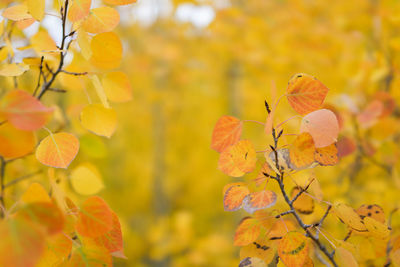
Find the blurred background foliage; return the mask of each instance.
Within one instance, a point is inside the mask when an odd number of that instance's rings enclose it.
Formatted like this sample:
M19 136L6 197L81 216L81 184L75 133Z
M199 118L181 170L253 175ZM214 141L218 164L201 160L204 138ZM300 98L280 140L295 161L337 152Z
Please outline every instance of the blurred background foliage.
M117 260L116 266L233 266L239 264L238 249L233 246L233 232L244 212L228 213L223 211L222 188L226 183L237 180L226 176L217 170L218 154L210 149L211 132L217 119L223 115L234 115L241 119L265 121L266 115L264 99L271 103L285 92L287 82L293 74L302 72L314 75L330 89L326 102L335 108L344 118L343 135L354 135L351 109L364 109L377 91L388 91L398 104L400 97L399 55L400 45L400 2L396 0L315 1L299 0L280 0L262 1L256 0L194 1L141 0L131 7L120 7L122 22L118 29L124 45L124 55L121 69L129 75L133 89L133 101L115 106L119 121L117 132L109 141L87 133L79 124L77 109L87 102L85 92L71 77L61 79L61 85L70 92L62 96L48 97L45 102L55 101L61 106L68 107L67 112L71 119L67 122L82 138L81 143L80 162L89 160L99 167L106 188L100 193L120 218L124 235L125 249L128 260ZM395 169L388 172L368 161L358 159L356 152L334 167L317 168L316 172L327 201L343 200L355 208L364 203L376 203L382 206L387 214L397 205L400 182ZM399 165L399 111L395 110L391 122L368 130L369 141L376 149L374 157L395 167ZM263 127L256 124L246 123L244 137L252 139L261 151L267 147L271 139L264 136ZM295 115L286 100L281 100L276 117L281 121ZM327 228L338 238L346 235L345 228L338 228L336 219L327 220ZM285 133L297 133L300 121L295 119L286 124ZM72 63L79 67L86 62L77 56ZM30 167L28 160L20 163L20 169ZM392 222L394 226L400 224L400 218L395 216ZM72 190L65 178L63 183L66 190ZM25 83L32 83L33 77L25 77ZM352 171L356 163L361 165L357 171ZM88 87L87 91L90 95L94 91ZM3 80L5 84L13 81Z

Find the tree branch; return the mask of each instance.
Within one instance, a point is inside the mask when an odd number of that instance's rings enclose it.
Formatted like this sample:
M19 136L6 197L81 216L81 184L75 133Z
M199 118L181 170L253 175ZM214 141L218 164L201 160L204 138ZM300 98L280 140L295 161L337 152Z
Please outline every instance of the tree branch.
M319 249L321 251L322 251L329 260L334 267L338 267L333 257L333 253L329 253L328 249L320 242L319 237L313 235L309 228L314 225L308 225L304 224L304 223L299 215L296 211L293 206L293 202L289 198L286 192L283 181L284 174L283 170L279 175L279 173L275 176L271 176L271 178L277 181L283 196L290 209L290 213L294 216L298 224L305 232L308 237L312 239L312 240ZM271 147L274 152L275 156L275 163L279 171L279 165L277 151L278 144L279 138L276 134L274 127L272 130L272 134L274 142L274 145ZM325 219L329 212L331 208L330 209L330 205L322 218L321 217L320 223L322 223Z

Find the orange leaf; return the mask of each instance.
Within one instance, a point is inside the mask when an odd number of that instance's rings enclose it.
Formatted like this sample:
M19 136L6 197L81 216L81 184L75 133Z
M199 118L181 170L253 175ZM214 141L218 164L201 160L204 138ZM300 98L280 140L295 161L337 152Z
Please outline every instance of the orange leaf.
M112 229L108 232L101 236L95 238L95 243L102 247L103 247L107 248L109 252L115 252L119 251L123 253L123 241L120 223L118 218L116 214L112 211L112 218L113 222Z
M308 257L308 249L309 251L308 243L306 237L298 232L293 231L288 233L279 241L278 250L278 254L281 259L286 266L293 267L302 267L306 261Z
M258 258L262 260L266 263L270 263L273 259L276 253L276 249L272 242L264 238L260 238L246 246L243 246L240 250L240 258L243 259L249 257L254 257Z
M47 233L50 235L60 232L63 228L64 222L64 218L62 213L58 207L54 204L50 202L34 202L26 205L19 210L16 215L17 218L25 219L25 220L37 223L39 225L43 226Z
M313 139L309 133L303 133L298 136L293 143L290 148L289 154L290 158L291 168L296 170L306 168L308 168L314 161L315 148Z
M97 34L112 31L118 24L120 19L119 14L114 8L104 6L104 7L95 8L91 10L89 15L83 23L83 29L90 33Z
M262 166L260 171L259 171L258 175L255 179L255 182L256 186L260 186L267 178L268 177L264 174L270 175L272 171L268 163L266 161Z
M380 206L375 204L371 205L369 205L363 204L365 205L361 205L356 211L358 215L359 214L362 219L366 218L364 217L370 217L382 223L385 223L385 217L384 210Z
M315 159L320 165L325 166L329 166L336 165L338 162L338 150L336 146L336 143L334 143L330 145L325 147L319 148L316 149L315 154Z
M74 0L71 5L68 11L68 19L72 22L76 22L86 17L89 13L91 4L91 0Z
M112 258L110 253L108 253L107 249L102 247L97 246L94 242L90 243L91 244L86 244L82 247L76 248L71 255L66 266L77 267L88 267L86 266L95 267L112 267Z
M234 211L238 210L242 207L242 203L245 197L250 193L248 188L241 183L235 183L227 185L228 186L230 185L225 192L224 197L224 210L227 211Z
M308 195L304 193L303 192L293 203L293 207L299 212L303 214L311 214L314 210L314 200ZM298 187L294 187L291 193L291 197L293 198L294 197L300 192L300 188ZM311 182L314 183L314 182L315 181Z
M279 239L283 237L283 236L287 234L287 232L295 230L296 228L295 224L292 221L288 220L278 220L273 226L270 230L268 234L268 238L273 239Z
M328 146L337 141L339 130L338 122L336 115L332 111L325 109L321 109L316 111L315 111L308 114L303 118L300 129L300 133L306 132L310 133L312 137L317 148Z
M60 231L60 233L50 236L46 238L46 244L47 248L41 258L37 266L56 266L60 264L64 259L67 259L72 249L72 239L64 233Z
M272 206L276 203L277 196L276 195L273 191L268 190L264 190L259 192L254 192L245 197L245 198L243 202L243 209L250 213L254 213L256 210L268 208Z
M111 210L105 201L99 197L94 196L89 198L83 203L79 212L78 219L76 226L77 232L83 236L91 237L93 238L98 237L104 235L112 230L113 226L113 215Z
M43 164L51 167L60 168L67 168L71 162L77 154L79 149L79 141L74 135L67 133L57 133L55 134L51 134L42 140L36 150L36 158Z
M302 115L304 115L317 109L321 106L327 94L329 89L318 80L314 77L307 74L295 74L290 80L288 84L287 91L287 98L290 104L295 111Z
M233 145L230 151L234 164L240 171L248 173L253 171L255 167L257 159L256 156L256 152L254 148L252 143L248 140L241 140Z
M36 225L21 219L12 218L10 219L3 219L0 223L0 234L2 241L0 244L0 266L30 267L36 266L36 263L43 252L45 248L45 237L43 232L40 227Z
M234 245L237 246L245 246L255 241L258 237L260 233L260 226L259 222L255 219L248 217L243 219L237 228L235 234L234 241Z
M9 123L5 123L0 126L0 155L5 158L9 159L21 157L30 153L34 150L35 144L35 140L33 132L28 131L24 131L14 128L14 126Z
M242 176L246 173L242 171L235 165L235 163L232 157L232 152L233 146L229 146L231 147L226 148L220 155L218 163L218 168L224 173L230 176L234 177L238 177Z
M221 152L231 145L232 145L239 141L240 137L241 137L243 124L240 120L234 117L230 116L224 116L219 119L214 128L212 136L211 148L217 151L217 152Z
M44 126L53 111L53 108L47 108L38 100L25 91L21 90L13 90L6 95L2 100L0 108L0 112L4 114L9 121L17 128L22 130L33 131L39 129Z

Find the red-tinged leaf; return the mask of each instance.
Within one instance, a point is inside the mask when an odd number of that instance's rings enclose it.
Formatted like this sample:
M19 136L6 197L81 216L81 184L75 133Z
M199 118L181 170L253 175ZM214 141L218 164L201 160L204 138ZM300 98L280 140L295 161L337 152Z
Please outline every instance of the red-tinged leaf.
M225 211L234 211L238 210L242 207L242 203L245 197L250 193L248 188L243 184L239 183L230 184L230 187L227 188L224 195L224 207Z
M345 137L340 138L337 143L338 155L339 158L341 158L349 155L353 153L356 149L356 144L354 140L348 137L343 136Z
M67 168L77 154L79 150L79 141L74 135L67 133L57 133L55 134L51 134L42 140L36 150L36 157L38 161L45 165L52 167L59 168Z
M383 110L380 116L381 118L384 117L388 116L391 114L392 114L396 107L396 102L395 100L388 92L384 91L377 91L373 97L373 98L382 102L384 107L383 106Z
M278 254L281 259L286 266L293 267L302 267L307 260L308 254L309 249L307 239L304 235L298 232L293 231L288 233L279 241L278 250Z
M367 128L373 126L377 121L381 115L384 111L384 106L382 101L378 100L373 100L373 101L369 103L365 109L359 114L357 116L357 120L360 125L364 128Z
M257 159L256 156L256 152L252 143L248 140L241 140L234 144L231 149L232 160L233 160L235 166L241 171L246 173L251 172L254 170L256 163Z
M268 208L272 206L276 203L277 196L276 195L273 191L267 190L262 190L264 191L256 192L252 193L245 197L243 201L243 209L250 213L254 213L257 210L264 209Z
M295 74L290 80L287 89L287 98L290 104L295 111L302 115L305 115L313 111L318 109L322 104L329 90L329 89L314 77L306 74Z
M260 224L256 219L250 218L244 218L237 228L235 234L234 241L234 245L237 246L245 246L255 241L258 237L260 233Z
M50 236L59 232L63 229L64 221L64 217L60 209L54 204L50 202L35 202L27 204L23 207L17 212L16 217L29 221L34 222L43 227Z
M1 238L0 247L0 266L27 267L34 267L45 249L45 236L40 226L21 219L12 218L0 221L0 234Z
M6 159L11 159L21 157L26 155L30 153L34 150L35 146L35 140L34 133L29 131L25 131L17 129L9 123L5 123L0 126L0 155Z
M112 211L104 200L96 196L94 196L89 198L83 203L79 212L78 219L76 226L77 232L83 236L95 238L103 235L112 230L113 226L113 218Z
M101 236L97 237L94 239L95 243L102 247L103 247L107 248L110 253L113 252L121 252L123 256L123 240L122 235L121 228L118 217L117 216L114 212L112 212L112 216L113 222L112 229L108 232Z
M17 128L21 130L33 131L39 129L43 127L50 117L51 113L53 112L53 108L47 108L38 100L25 91L21 90L14 90L10 92L2 99L0 107L0 113L3 113L7 119L12 124Z
M242 122L238 119L234 117L230 116L224 116L219 119L214 128L212 136L211 148L217 151L217 152L221 152L231 145L235 144L240 139L242 132L242 126L243 128Z
M336 115L332 111L325 109L321 109L310 113L305 116L302 121L300 129L300 133L307 132L312 136L316 148L324 147L328 146L337 141L339 131L339 127Z
M84 18L89 14L91 4L91 0L74 0L70 6L68 12L68 19L72 22L76 22L83 19Z

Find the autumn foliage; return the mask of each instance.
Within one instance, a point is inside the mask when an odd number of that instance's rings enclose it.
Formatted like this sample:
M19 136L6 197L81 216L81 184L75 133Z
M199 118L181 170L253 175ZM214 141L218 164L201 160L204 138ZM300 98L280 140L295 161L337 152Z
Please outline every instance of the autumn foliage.
M112 266L112 257L125 258L122 233L119 218L102 198L95 196L103 187L101 176L95 165L88 162L83 162L71 170L70 165L80 153L80 133L74 133L68 123L69 119L65 108L47 95L65 93L64 84L86 86L91 82L99 101L88 99L88 103L82 103L79 117L83 128L96 135L110 138L116 129L117 117L109 102L123 102L131 99L130 83L123 72L110 70L119 67L122 55L121 41L116 33L112 32L119 22L119 14L114 6L130 4L136 1L103 1L107 4L93 9L91 0L68 0L60 1L50 10L46 9L45 0L29 0L1 3L3 20L0 24L1 41L7 44L1 49L2 59L0 75L5 79L11 79L14 86L3 91L0 100L0 195L1 216L0 229L2 237L0 244L0 266ZM60 43L56 43L44 28L40 28L38 32L27 40L26 49L31 51L30 56L23 56L22 62L17 63L12 36L13 32L20 32L35 23L40 25L51 10L58 10L59 24L55 26L62 35ZM70 175L71 186L78 194L88 196L85 200L76 205L59 182L62 175ZM40 182L31 182L26 188L18 188L22 192L16 197L10 194L13 186L43 173L43 178ZM13 177L18 171L17 161L24 161L29 167L36 166L37 171ZM84 59L89 63L84 66L80 63L66 64L66 56L72 56L72 63ZM28 74L30 78L28 85L24 79Z
M387 264L398 264L397 253L393 251L391 235L393 230L387 221L384 210L378 204L365 204L356 209L340 201L328 200L323 197L323 191L312 169L328 166L333 166L339 163L339 158L353 152L355 148L348 148L348 144L342 145L341 150L353 150L339 155L338 142L340 128L338 114L323 105L329 90L324 84L311 75L305 74L296 74L289 80L285 95L291 107L302 117L297 133L287 135L294 137L287 143L282 143L281 139L285 136L285 124L288 120L278 123L274 113L282 97L278 98L271 109L269 103L265 100L266 116L266 123L256 122L265 125L265 133L272 135L272 143L260 151L256 151L252 141L242 139L244 121L231 116L222 116L216 124L212 136L211 147L221 154L218 163L219 170L232 177L241 177L256 170L257 177L246 182L237 182L226 185L223 191L224 197L224 207L226 211L245 210L250 216L244 218L237 227L234 238L234 246L241 246L239 267L250 266L266 266L280 262L289 267L314 266L315 261L334 266L358 266L357 259L363 245L359 247L348 238L352 236L359 236L381 245L375 248L376 257L387 254ZM376 99L357 118L360 125L367 125L382 114L384 105ZM330 217L336 217L337 221L346 225L349 234L342 240L334 237L324 228L324 221ZM312 217L310 224L304 222L309 219L303 217L314 213L316 204L326 210L321 217ZM296 178L297 173L307 169L311 170L305 175L303 181ZM279 190L268 189L274 182L278 182ZM279 201L285 203L274 208Z

